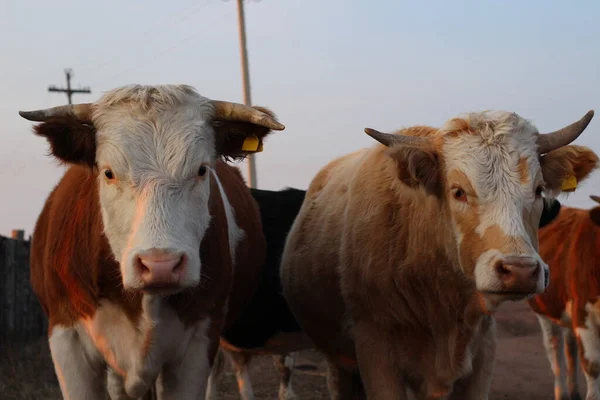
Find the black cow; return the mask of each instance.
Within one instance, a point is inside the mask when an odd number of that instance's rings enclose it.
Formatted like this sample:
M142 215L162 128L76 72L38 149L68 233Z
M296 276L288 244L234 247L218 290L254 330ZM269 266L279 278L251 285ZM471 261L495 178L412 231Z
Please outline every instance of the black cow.
M291 385L291 375L294 365L293 352L313 348L312 344L302 332L291 312L282 294L279 272L280 260L288 233L298 213L307 191L291 188L278 191L251 189L251 193L259 205L263 229L267 243L267 255L260 286L246 309L233 325L221 335L220 350L212 370L207 399L216 399L216 390L223 367L223 350L230 356L236 374L240 395L243 400L254 400L253 392L248 373L248 365L253 355L271 355L280 373L279 400L290 400L295 398Z
M561 207L561 203L556 199L552 199L544 198L544 208L540 219L539 228L541 228L547 225L554 220L557 216L559 212Z

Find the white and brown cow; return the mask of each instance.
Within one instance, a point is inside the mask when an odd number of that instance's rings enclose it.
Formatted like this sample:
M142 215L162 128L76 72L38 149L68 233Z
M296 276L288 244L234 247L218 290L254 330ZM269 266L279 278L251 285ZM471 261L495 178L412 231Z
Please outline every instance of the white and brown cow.
M588 209L583 209L563 206L555 219L540 230L540 254L550 267L550 283L545 292L534 297L528 301L530 306L537 315L543 334L543 340L551 367L555 377L555 400L582 400L577 381L579 359L587 384L586 400L600 400L600 205ZM600 197L590 196L595 202L600 203Z
M35 132L49 141L53 156L71 166L47 199L34 230L31 253L31 284L49 318L49 345L63 396L68 399L105 399L107 368L108 392L113 399L144 396L156 380L158 399L203 399L221 331L238 316L258 286L266 247L258 209L239 171L220 158L244 156L243 143L249 136L257 146L272 129L285 129L268 109L206 99L188 85L142 86L134 84L109 91L98 102L20 113L26 119L43 122L35 127Z
M598 164L598 156L588 148L568 144L584 132L594 113L554 133L539 134L535 126L513 112L487 111L451 119L440 128L414 126L389 135L366 128L367 133L382 144L337 158L324 167L311 182L304 202L287 239L281 266L283 292L302 329L327 357L329 365L328 385L333 398L405 399L409 391L421 399L487 399L495 351L495 324L493 313L501 303L543 292L548 282L548 268L538 254L538 226L543 207L542 193L560 194L563 179L572 175L582 182Z

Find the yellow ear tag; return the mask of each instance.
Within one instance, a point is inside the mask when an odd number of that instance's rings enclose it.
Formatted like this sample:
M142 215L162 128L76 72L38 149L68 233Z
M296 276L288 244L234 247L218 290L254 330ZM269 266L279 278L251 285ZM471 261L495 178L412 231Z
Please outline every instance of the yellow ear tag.
M258 148L257 148L256 152L262 152L263 150L263 144L262 140L259 144Z
M259 141L258 137L254 136L252 136L245 138L245 139L242 146L242 150L244 151L248 151L255 152L259 147L260 142Z
M562 185L562 191L569 192L574 192L577 187L577 180L575 176L571 175L569 175L563 180Z

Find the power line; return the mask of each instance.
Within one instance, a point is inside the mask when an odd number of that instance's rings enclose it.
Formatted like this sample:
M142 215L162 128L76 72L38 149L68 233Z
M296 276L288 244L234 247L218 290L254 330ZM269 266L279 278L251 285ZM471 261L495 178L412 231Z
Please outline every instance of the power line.
M150 56L150 58L138 57L137 56L135 64L119 72L108 77L103 77L100 81L112 81L131 71L138 71L147 66L152 65L152 62L156 60L193 39L197 39L198 33L206 30L206 26L203 26L202 29L193 31L178 41L173 43L168 47L158 52L154 51ZM223 19L231 14L233 11L228 11L219 18L217 19L213 19L213 21Z
M242 73L243 90L244 104L250 106L251 106L251 100L250 83L248 59L245 26L243 0L237 0L238 20L238 25L240 48L240 53ZM257 188L257 181L255 161L255 154L250 154L247 160L248 164L248 179L249 187L253 188Z
M68 104L72 104L72 94L77 93L91 93L90 87L86 87L78 89L72 89L71 86L72 69L65 69L66 78L67 86L66 88L59 88L54 85L50 85L48 89L49 92L63 92L67 94L68 100Z

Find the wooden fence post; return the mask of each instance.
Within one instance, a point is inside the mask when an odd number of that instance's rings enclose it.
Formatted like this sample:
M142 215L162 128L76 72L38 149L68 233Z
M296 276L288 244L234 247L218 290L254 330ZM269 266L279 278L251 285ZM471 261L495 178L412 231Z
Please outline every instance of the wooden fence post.
M43 336L47 326L47 319L36 296L31 287L29 262L30 250L30 241L26 241L24 230L14 229L10 238L0 236L0 349L5 341L11 342L31 339Z
M12 240L13 239L23 241L24 239L24 230L13 229L11 233Z

